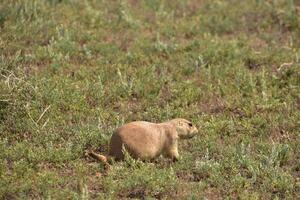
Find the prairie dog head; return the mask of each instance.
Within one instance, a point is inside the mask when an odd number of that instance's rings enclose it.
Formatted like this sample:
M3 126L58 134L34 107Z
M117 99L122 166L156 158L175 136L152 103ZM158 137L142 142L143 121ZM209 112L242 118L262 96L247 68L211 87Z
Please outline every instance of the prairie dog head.
M179 118L169 121L176 127L176 131L177 131L179 137L183 139L191 138L197 134L198 133L198 129L189 121L185 119Z

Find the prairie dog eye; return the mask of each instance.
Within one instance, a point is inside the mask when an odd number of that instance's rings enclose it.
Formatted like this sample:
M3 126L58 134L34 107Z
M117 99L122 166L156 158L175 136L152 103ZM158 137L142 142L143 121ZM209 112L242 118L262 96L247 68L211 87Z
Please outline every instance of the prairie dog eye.
M190 122L188 122L189 127L192 127L194 125Z

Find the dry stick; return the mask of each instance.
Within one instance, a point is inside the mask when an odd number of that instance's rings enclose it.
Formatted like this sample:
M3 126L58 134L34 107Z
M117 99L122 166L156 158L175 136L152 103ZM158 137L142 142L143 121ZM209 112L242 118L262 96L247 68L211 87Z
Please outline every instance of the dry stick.
M41 129L42 129L46 126L49 121L49 118L47 118L47 119L43 125Z
M39 128L38 123L42 118L47 111L51 106L50 104L43 112L40 116L37 121L34 120L29 111L29 110L26 109L28 108L25 108L29 117L35 125L37 128L38 126ZM48 120L47 120L42 127L43 129L44 127L48 122Z
M32 117L28 109L25 107L26 110L29 117L36 127L38 128L38 124L36 122Z
M50 104L43 112L40 116L36 122L37 125L38 123L42 118L47 111L51 106Z

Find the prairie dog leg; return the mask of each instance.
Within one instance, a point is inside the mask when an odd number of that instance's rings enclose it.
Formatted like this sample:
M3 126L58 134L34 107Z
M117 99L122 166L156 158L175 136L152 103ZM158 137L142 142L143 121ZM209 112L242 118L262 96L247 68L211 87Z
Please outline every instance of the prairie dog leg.
M179 159L179 155L177 147L176 150L172 151L170 155L170 158L174 161L178 161Z
M170 158L174 161L178 161L179 157L178 148L177 139L176 142L175 140L173 144L171 144L171 145L167 151L166 154L166 156Z

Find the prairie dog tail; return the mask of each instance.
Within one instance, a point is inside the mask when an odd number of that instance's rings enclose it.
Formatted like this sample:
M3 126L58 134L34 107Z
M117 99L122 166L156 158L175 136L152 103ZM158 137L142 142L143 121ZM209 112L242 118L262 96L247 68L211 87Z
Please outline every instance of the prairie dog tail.
M107 157L103 155L95 153L95 152L91 150L92 151L87 152L87 155L103 163L107 166L109 165L108 160L107 162Z

